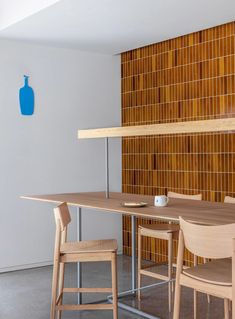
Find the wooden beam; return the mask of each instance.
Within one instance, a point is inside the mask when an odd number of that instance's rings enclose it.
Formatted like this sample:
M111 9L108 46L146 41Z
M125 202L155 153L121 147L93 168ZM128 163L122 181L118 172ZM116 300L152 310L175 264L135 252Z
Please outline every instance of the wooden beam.
M102 128L94 129L78 130L78 139L98 138L113 137L143 136L148 135L159 135L172 134L195 133L216 132L227 131L231 131L235 130L235 118L224 118L222 119L203 120L197 121L189 121L169 123L147 125L118 127Z

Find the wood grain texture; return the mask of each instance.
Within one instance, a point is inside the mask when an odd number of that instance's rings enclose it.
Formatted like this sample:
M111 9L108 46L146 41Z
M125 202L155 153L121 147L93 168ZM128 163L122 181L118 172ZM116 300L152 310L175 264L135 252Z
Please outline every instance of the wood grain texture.
M105 192L89 192L87 193L72 193L58 194L36 195L22 196L22 198L27 199L58 204L65 202L69 205L98 210L108 213L116 213L126 215L133 215L142 218L146 221L150 218L156 220L161 220L167 222L179 222L179 217L183 216L186 220L207 225L218 225L230 223L235 223L235 205L230 203L222 203L174 198L170 198L168 205L164 207L157 207L153 206L154 200L154 196L144 195L128 194L116 192L110 192L110 198L106 198ZM149 206L136 208L126 207L121 204L126 201L145 201Z
M123 53L121 58L122 62L122 123L123 127L130 126L147 125L191 121L231 118L235 116L235 21L219 26ZM172 134L154 136L128 137L123 138L122 147L122 191L128 193L156 195L165 194L169 191L187 194L193 194L202 193L203 200L214 201L223 201L226 195L235 197L235 134L232 132ZM165 261L167 256L167 248L163 241L147 238L143 245L143 258L155 261ZM130 221L126 215L123 219L123 247L126 254L131 254L130 244L131 240ZM186 263L192 263L193 259L186 251L184 256ZM174 254L176 255L177 243L174 241ZM161 251L160 255L154 252ZM142 223L141 218L138 223Z
M78 138L81 139L99 138L110 137L120 137L154 135L178 134L187 133L199 133L212 132L231 131L235 131L235 118L226 118L222 119L205 120L195 121L187 121L171 123L134 126L122 127L100 128L96 129L80 130L78 132Z
M175 299L174 304L173 319L180 319L181 317L180 309L181 299L181 286L188 287L194 289L194 318L197 318L197 292L198 292L224 299L224 309L225 313L224 318L229 319L229 300L234 300L234 289L232 281L234 277L234 270L232 266L234 263L234 252L231 248L234 244L234 234L235 224L222 226L211 227L207 227L207 234L204 230L205 226L199 225L193 225L195 233L195 238L191 237L191 231L192 229L189 223L181 219L180 221L179 244L179 254L177 260L175 291ZM212 261L208 262L203 265L197 265L197 263L190 269L183 270L183 254L186 246L194 249L191 251L196 254L196 251L201 250L202 246L200 242L202 236L207 243L203 245L205 249L202 256L205 254L212 257ZM228 253L233 258L221 259L225 255L222 250L225 245ZM216 245L210 245L214 242L218 242L220 246L218 250ZM235 318L234 307L232 308L232 318ZM209 247L207 246L208 242L210 243ZM211 256L216 256L216 259L215 259ZM225 228L228 228L227 233ZM217 237L219 233L221 236Z
M61 318L62 311L67 310L73 311L76 310L106 310L110 309L113 310L113 319L117 319L117 282L116 263L117 241L114 239L83 241L73 242L67 241L67 229L68 225L71 221L71 218L68 206L66 201L60 202L60 205L54 209L54 214L56 226L53 271L52 287L51 310L50 319ZM103 262L108 260L111 264L112 270L112 292L114 296L112 304L107 307L99 303L82 305L80 304L75 305L63 304L63 294L66 292L79 292L80 289L64 289L64 279L65 263L73 262L97 262L99 261ZM97 288L87 289L83 287L83 291L90 292L110 292L110 288Z

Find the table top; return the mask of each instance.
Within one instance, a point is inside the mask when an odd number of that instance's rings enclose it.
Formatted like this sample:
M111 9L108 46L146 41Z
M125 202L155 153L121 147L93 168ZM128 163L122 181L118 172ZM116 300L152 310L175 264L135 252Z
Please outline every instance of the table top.
M153 205L154 201L154 196L130 194L125 193L111 192L108 200L105 196L105 192L87 192L85 193L69 193L59 194L37 195L21 196L21 198L40 201L49 202L57 204L64 202L66 202L70 205L86 208L101 210L105 212L113 212L128 215L132 215L143 218L151 219L155 219L167 221L178 221L180 216L189 221L212 225L218 225L222 224L235 223L235 205L233 204L221 203L204 201L200 201L181 199L173 199L172 197L166 207L156 207ZM140 201L147 202L149 206L138 208L123 207L121 203L126 201Z

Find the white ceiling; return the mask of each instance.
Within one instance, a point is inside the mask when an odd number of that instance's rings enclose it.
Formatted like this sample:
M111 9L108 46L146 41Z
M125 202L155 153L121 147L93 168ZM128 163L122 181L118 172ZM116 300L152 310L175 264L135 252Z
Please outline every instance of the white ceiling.
M41 1L35 0L0 0L0 30L5 28L26 18L31 15L36 13L57 2L61 0L39 0Z
M61 47L65 47L110 54L115 54L139 47L196 31L235 20L235 0L60 0L55 4L16 23L0 31L0 38L14 39Z

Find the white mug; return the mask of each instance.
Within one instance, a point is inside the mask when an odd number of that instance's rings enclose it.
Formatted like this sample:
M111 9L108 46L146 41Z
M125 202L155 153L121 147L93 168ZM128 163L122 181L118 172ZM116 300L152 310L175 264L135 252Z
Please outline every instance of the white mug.
M169 201L169 198L167 196L163 195L158 195L160 196L155 196L154 203L155 206L158 206L163 207L167 205Z

